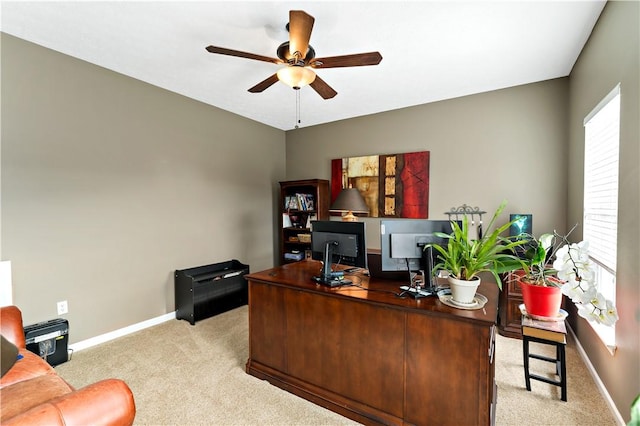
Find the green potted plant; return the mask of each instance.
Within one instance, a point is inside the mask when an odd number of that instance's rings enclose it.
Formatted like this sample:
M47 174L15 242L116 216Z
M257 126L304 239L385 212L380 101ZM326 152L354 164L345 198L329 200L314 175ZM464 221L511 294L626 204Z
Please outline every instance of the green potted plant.
M544 234L537 239L527 234L521 234L517 238L522 241L526 241L524 251L521 256L523 263L523 268L513 273L520 286L526 310L528 314L540 317L554 317L558 315L562 301L561 282L556 276L556 271L549 267L548 263L556 248L554 234Z
M461 226L455 221L451 222L452 234L437 233L434 235L447 240L446 245L430 244L424 248L431 247L438 252L439 262L433 267L434 273L441 270L448 272L448 279L454 303L463 304L473 303L476 290L480 283L480 272L490 272L501 290L502 284L500 275L522 267L522 262L514 254L513 250L517 247L526 243L525 240L511 240L501 236L516 220L512 221L494 229L495 222L506 206L506 201L503 201L494 214L484 234L479 239L470 239L468 217L463 217Z
M618 318L616 309L612 301L606 299L597 289L596 277L589 257L588 242L571 243L567 238L576 227L577 223L566 235L556 233L543 235L538 239L526 234L519 235L517 240L526 241L524 254L522 271L515 272L522 291L526 312L531 315L555 318L559 313L563 294L568 296L578 309L578 314L587 320L608 325L613 325Z

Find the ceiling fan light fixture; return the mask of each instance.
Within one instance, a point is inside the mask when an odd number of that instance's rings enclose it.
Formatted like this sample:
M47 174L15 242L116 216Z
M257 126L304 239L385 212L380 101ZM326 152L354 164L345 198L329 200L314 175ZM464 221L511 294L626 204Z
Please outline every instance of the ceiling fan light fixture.
M280 65L284 63L285 67L247 90L251 93L260 93L280 81L297 90L309 84L313 90L325 100L335 97L338 93L324 81L321 77L316 75L313 69L320 68L324 69L331 68L354 67L373 65L378 65L383 58L378 51L316 58L314 49L309 43L315 19L314 17L301 10L290 10L287 28L289 39L279 45L276 52L277 58L210 45L205 48L209 53L238 57Z
M298 89L310 84L315 80L316 76L315 72L308 68L298 65L293 65L280 69L277 73L278 79L289 86L295 89Z

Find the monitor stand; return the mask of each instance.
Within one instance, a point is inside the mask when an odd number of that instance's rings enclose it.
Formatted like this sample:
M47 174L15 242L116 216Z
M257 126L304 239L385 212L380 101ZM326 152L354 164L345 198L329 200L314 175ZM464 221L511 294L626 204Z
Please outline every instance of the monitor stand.
M409 278L410 286L400 286L401 293L398 294L398 297L403 297L408 296L412 297L416 299L429 296L436 294L435 289L433 289L431 285L425 287L425 275L423 270L422 272L422 281L417 283L417 273L414 277L409 269Z
M328 241L325 243L324 252L323 267L319 276L314 276L313 279L316 283L331 287L336 287L351 284L351 281L344 279L344 273L340 271L334 273L331 269L333 248L339 244L335 241Z
M313 279L316 283L330 287L335 287L352 284L352 282L343 278L335 277L337 278L317 276L314 276Z
M400 286L401 293L397 297L404 297L409 296L417 299L437 294L432 287L431 279L429 279L429 285L425 285L427 276L431 277L431 275L426 275L424 269L420 270L422 278L419 282L417 279L419 274L412 274L409 259L405 259L407 266L407 270L409 274L409 285ZM424 244L419 245L423 253L420 266L422 267L426 264L428 273L431 273L432 266L430 261L425 262L424 248Z
M402 297L409 296L415 299L426 297L433 295L433 293L424 289L414 287L404 286L399 287L402 291L398 295L398 297Z

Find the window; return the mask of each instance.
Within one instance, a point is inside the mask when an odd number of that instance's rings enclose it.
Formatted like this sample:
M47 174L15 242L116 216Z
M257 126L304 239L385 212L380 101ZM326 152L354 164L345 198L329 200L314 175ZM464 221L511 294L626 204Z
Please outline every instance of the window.
M620 88L618 84L584 120L585 134L583 230L583 239L589 242L590 257L595 267L596 277L600 292L607 298L615 301L616 280L618 202L619 146L620 112ZM590 323L598 335L611 350L615 347L615 326L609 327Z

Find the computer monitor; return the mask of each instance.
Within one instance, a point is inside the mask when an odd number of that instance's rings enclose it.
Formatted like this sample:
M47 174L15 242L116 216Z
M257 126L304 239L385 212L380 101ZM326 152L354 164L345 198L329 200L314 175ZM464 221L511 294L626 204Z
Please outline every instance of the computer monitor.
M528 251L530 257L537 249L537 245L535 237L532 234L532 214L510 214L510 222L514 222L509 229L509 236L511 240L524 240L527 242L522 245L516 246L513 250L515 255L522 259L527 259L528 255L527 256ZM547 253L549 257L552 253Z
M431 272L438 260L436 251L432 249L428 250L423 249L428 244L437 244L446 245L447 240L433 234L437 232L448 234L452 233L451 221L447 220L403 219L382 219L380 223L381 245L381 263L383 271L407 271L409 281L412 271L424 271L425 280L430 280L424 283L426 287L431 287Z
M520 234L532 235L532 214L510 214L510 222L516 221L509 227L509 237L515 237L522 235Z
M343 279L343 273L333 271L332 264L338 264L347 265L360 268L367 269L366 240L365 222L325 221L311 221L311 242L313 259L323 261L323 266L320 275L313 278L319 283L332 286L348 283Z

